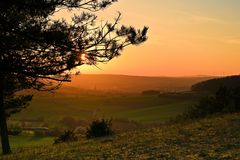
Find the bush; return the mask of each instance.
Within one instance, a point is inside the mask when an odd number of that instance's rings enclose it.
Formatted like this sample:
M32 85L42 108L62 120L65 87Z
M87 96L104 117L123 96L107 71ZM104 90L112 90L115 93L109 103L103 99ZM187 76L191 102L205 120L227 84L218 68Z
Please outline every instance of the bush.
M221 87L215 94L214 96L210 96L202 98L199 102L199 103L192 107L190 110L183 114L180 118L184 118L186 119L190 118L191 119L196 118L200 118L208 116L208 115L219 114L229 113L240 112L240 88L234 88L230 89L223 87Z
M197 104L192 107L185 113L182 115L186 118L199 118L207 116L220 111L220 107L217 106L215 101L214 97L205 97L201 99L198 103L199 104Z
M112 120L107 120L104 119L100 120L96 120L91 123L89 128L87 128L86 137L89 138L103 137L113 135L112 126Z
M70 130L66 131L65 130L64 134L60 135L59 137L54 140L54 144L65 143L66 142L70 142L77 141L77 137L73 131L68 131Z

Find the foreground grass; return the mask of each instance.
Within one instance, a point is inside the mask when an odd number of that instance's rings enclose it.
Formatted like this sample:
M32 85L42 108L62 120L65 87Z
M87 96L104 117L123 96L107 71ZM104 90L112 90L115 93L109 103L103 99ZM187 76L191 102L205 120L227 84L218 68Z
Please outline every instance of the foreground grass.
M11 146L14 151L19 148L30 148L40 146L47 145L51 145L53 142L54 138L52 137L48 137L32 136L10 136L9 139L10 137L10 142ZM0 148L1 150L1 146Z
M161 127L138 131L125 133L108 138L89 140L81 139L77 142L68 144L59 144L61 145L39 147L28 149L17 149L14 154L0 157L0 159L9 160L54 160L85 159L162 159L198 159L225 160L240 159L240 114L229 114L231 115L218 116L191 122L183 122L175 124L162 125Z

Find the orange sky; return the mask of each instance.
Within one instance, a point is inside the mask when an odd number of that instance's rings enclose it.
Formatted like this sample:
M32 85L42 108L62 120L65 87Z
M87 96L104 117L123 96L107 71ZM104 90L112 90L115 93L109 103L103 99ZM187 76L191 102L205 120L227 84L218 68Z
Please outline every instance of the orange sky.
M116 11L120 11L123 15L121 23L138 27L146 25L150 27L149 34L149 40L144 44L140 46L131 46L125 49L120 57L116 58L107 64L99 64L98 66L101 70L95 67L83 66L79 68L82 73L103 74L121 74L134 75L157 76L181 76L204 75L226 75L239 74L240 68L240 20L240 0L118 0L120 1L106 10L100 13L100 19L105 20L112 20L116 14Z

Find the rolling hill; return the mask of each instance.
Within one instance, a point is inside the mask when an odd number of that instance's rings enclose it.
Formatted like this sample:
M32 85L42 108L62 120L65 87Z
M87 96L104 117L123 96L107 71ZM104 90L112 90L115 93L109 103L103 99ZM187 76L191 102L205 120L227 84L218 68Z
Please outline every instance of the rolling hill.
M38 93L34 96L33 100L28 107L21 112L11 117L10 120L17 121L25 120L26 121L34 121L37 119L43 119L46 121L57 122L64 117L69 116L84 120L88 120L94 117L105 117L122 118L142 122L161 122L174 117L184 111L198 99L198 96L190 97L184 94L182 98L177 95L156 96L158 95L146 96L138 94L145 90L152 89L162 91L185 91L190 90L191 85L197 82L211 78L209 77L184 77L180 78L164 77L144 77L115 75L81 75L72 77L72 83L66 83L55 93L44 92Z
M193 91L199 91L212 92L216 92L220 87L233 88L240 87L240 75L235 75L233 76L224 77L220 78L216 78L204 81L193 85L191 89Z
M191 86L196 83L213 78L214 77L157 77L149 77L137 76L117 75L80 75L76 76L72 76L72 83L65 83L59 91L60 93L77 94L84 93L88 90L95 91L95 92L100 91L116 92L135 93L140 93L145 90L156 90L168 92L171 91L185 91L190 90Z

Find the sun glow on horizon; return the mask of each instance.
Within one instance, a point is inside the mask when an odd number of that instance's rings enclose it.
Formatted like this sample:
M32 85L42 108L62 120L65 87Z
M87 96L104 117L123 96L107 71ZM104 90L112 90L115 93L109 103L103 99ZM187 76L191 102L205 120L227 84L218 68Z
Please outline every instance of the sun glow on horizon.
M147 3L146 0L121 0L112 6L99 13L99 19L105 21L111 21L116 15L116 11L122 12L122 17L121 24L134 26L140 28L146 25L150 28L148 36L149 38L147 42L137 47L131 46L124 49L122 55L112 60L108 63L89 66L84 64L79 68L83 74L116 74L133 75L156 76L181 76L204 75L211 75L220 76L231 75L240 73L240 34L239 30L240 26L239 20L240 16L240 1L238 0L185 0L149 0ZM86 61L88 56L84 54L80 56L81 60Z

